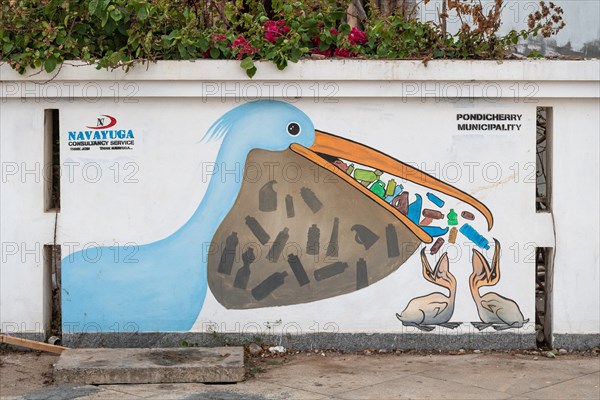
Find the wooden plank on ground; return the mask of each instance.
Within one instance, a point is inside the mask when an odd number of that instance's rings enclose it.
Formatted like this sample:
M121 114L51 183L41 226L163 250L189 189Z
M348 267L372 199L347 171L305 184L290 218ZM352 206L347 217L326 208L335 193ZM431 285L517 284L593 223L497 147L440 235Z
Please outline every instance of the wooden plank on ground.
M26 339L9 336L0 334L0 343L4 343L16 346L37 350L59 354L66 349L66 347L54 345L37 341Z

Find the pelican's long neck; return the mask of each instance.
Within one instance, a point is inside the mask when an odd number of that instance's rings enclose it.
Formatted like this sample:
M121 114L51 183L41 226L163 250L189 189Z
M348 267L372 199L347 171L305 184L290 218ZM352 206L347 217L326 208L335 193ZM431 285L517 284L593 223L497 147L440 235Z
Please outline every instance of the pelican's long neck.
M441 285L449 290L449 298L453 301L455 297L456 293L456 280L454 276L450 273L448 271L448 276L443 279L443 285Z
M473 273L470 277L469 282L470 280L470 288L473 299L477 302L481 301L481 297L478 289L482 286L478 283L480 278L477 274Z
M219 226L233 206L241 187L245 162L250 149L240 146L227 146L226 139L222 144L217 157L207 190L201 202L194 213L185 225L181 227L177 234L193 236L196 243L207 247Z

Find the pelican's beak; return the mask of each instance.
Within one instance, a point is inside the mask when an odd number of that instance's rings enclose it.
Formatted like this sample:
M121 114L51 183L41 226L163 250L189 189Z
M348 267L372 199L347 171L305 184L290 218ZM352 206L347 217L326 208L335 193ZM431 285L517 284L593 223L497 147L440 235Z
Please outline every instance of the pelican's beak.
M331 134L315 130L315 142L309 149L295 143L290 146L291 150L333 173L357 189L391 213L405 224L422 242L431 243L433 238L406 216L331 163L325 157L339 158L376 169L461 200L470 205L483 214L487 221L489 230L493 225L493 216L489 209L482 203L468 194L390 156L362 144Z

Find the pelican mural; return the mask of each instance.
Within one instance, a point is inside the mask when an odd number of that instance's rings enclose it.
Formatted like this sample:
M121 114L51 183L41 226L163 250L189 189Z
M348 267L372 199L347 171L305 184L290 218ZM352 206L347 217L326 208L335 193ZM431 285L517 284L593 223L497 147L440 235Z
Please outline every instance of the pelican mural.
M425 254L425 247L421 252L421 257L423 272L423 277L430 282L447 289L449 292L449 296L439 292L433 293L412 299L401 314L396 314L396 317L401 321L404 326L413 326L424 331L430 331L439 326L454 329L461 324L449 322L454 312L456 289L456 280L449 270L449 262L447 253L443 253L436 265L435 269L432 269Z
M418 222L422 201L420 195L409 205L400 185L383 184L379 177L384 173L460 200L484 217L488 230L493 224L492 214L485 205L466 193L373 148L315 129L309 117L292 105L277 101L256 101L236 107L219 118L204 136L203 141L222 141L215 164L230 171L237 165L245 165L243 179L233 174L223 174L211 180L205 195L187 222L167 238L137 247L133 263L129 253L117 247L97 247L91 262L88 250L71 254L62 259L63 295L63 324L71 330L80 330L91 322L96 329L109 331L115 327L133 323L139 331L184 331L190 329L200 313L208 287L222 305L232 310L298 304L329 298L362 289L384 278L400 267L423 243L432 243L433 237L445 234L448 230ZM369 173L351 174L355 164L375 169ZM441 278L448 267L435 267Z
M517 303L494 292L490 292L480 296L479 289L482 287L496 285L500 279L500 270L499 266L500 252L500 243L494 239L495 245L493 258L491 267L483 255L477 250L473 248L473 256L472 261L473 271L469 280L472 297L476 304L478 313L482 322L472 322L472 325L476 327L480 331L486 328L492 327L497 330L504 330L514 328L520 328L530 320L525 319Z

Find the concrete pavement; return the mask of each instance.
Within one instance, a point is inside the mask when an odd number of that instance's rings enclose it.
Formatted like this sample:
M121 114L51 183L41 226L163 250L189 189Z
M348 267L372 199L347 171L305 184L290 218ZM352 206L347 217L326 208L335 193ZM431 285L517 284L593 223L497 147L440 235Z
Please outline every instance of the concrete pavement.
M447 355L392 353L365 355L312 352L301 353L278 358L252 358L247 367L253 376L241 383L216 385L198 384L146 384L83 386L56 384L20 393L13 387L6 397L2 391L2 398L34 400L39 399L172 399L247 399L251 400L274 399L559 399L600 399L600 358L596 355L583 355L565 354L551 358L529 352L495 353L475 353L468 351L463 354ZM11 365L5 360L1 368L19 368L25 372L26 365Z

